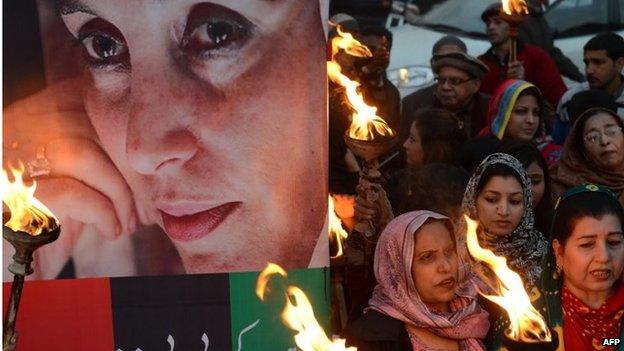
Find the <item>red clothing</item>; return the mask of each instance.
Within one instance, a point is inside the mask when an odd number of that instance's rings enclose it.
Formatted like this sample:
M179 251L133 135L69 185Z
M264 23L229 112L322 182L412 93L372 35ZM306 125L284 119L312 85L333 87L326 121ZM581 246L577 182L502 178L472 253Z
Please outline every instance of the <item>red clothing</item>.
M524 80L534 84L538 87L547 101L553 106L557 106L560 99L567 89L562 79L556 64L549 54L540 48L529 44L524 44L518 41L518 51L517 55L518 61L522 62L524 68L525 74ZM490 49L478 58L489 67L489 72L482 78L481 91L487 94L492 95L500 84L506 80L506 66L507 58L503 63Z
M586 305L577 297L572 294L567 288L563 287L561 301L563 312L563 333L565 349L574 350L594 350L615 351L616 347L603 347L601 341L604 338L618 338L620 334L620 327L624 313L624 284L621 284L617 292L612 296L598 309L593 309Z

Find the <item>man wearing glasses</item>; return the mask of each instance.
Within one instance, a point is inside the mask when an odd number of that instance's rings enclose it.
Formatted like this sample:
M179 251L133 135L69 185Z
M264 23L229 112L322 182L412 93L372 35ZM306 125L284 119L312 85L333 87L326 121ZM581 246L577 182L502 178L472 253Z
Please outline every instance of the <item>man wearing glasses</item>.
M457 117L460 128L465 131L468 137L473 137L485 126L489 96L479 92L482 77L488 72L488 67L477 59L463 52L458 51L441 54L434 54L431 61L436 83L432 86L421 89L405 97L403 101L403 114L410 123L415 113L419 108L428 107L434 107L441 108L453 113Z

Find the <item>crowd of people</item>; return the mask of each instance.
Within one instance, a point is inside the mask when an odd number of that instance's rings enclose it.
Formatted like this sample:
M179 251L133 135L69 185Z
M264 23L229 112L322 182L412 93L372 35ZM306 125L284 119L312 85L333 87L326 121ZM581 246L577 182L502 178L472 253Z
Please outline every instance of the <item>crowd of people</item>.
M516 61L510 61L509 25L500 16L500 3L488 7L481 16L492 48L478 58L468 54L466 46L457 36L445 36L432 47L431 65L436 82L400 99L397 107L398 91L385 76L392 44L392 33L382 28L360 28L354 19L342 14L333 19L365 43L383 43L374 49L372 59L338 57L346 72L360 83L365 101L379 108L380 114L398 134L397 147L380 158L380 200L370 201L358 185L359 161L348 149L341 138L350 122L350 110L341 94L341 87L330 85L330 193L352 196L355 221L370 221L378 231L373 239L353 229L347 240L345 278L348 321L339 333L360 350L499 350L505 346L505 332L510 323L505 310L477 293L494 293L491 268L470 256L467 249L465 215L478 222L478 244L505 258L508 266L520 276L534 307L543 315L561 350L622 350L624 346L605 346L602 338L624 338L624 80L624 39L614 32L599 33L584 44L585 76L577 79L585 81L568 89L562 80L561 57L553 59L553 53L519 39ZM386 96L388 100L375 100L370 90Z

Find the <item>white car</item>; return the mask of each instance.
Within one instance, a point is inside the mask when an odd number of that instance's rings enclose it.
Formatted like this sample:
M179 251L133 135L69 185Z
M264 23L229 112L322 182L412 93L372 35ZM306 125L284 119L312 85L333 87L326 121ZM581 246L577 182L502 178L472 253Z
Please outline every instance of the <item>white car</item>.
M452 34L461 38L466 43L469 55L478 56L486 52L491 47L485 35L485 25L479 16L494 0L446 0L409 24L405 22L401 25L390 28L393 35L393 45L387 77L400 89L401 97L432 83L434 76L430 67L431 50L434 43L445 35ZM554 33L555 45L583 71L583 47L588 40L596 34L605 31L613 31L624 36L624 0L555 0L545 12L545 16Z

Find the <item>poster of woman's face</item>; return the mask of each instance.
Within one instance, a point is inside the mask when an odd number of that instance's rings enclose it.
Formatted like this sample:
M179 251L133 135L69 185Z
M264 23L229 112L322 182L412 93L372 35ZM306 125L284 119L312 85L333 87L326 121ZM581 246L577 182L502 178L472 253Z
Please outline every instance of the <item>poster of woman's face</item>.
M54 13L74 51L45 48L50 33L43 33L44 61L48 66L56 60L73 63L72 76L56 80L37 93L4 107L4 162L20 160L33 166L33 160L46 161L36 178L38 187L36 194L59 218L62 228L61 239L38 252L38 278L55 279L70 260L77 277L144 274L142 266L165 267L177 261L184 273L202 273L259 270L270 260L287 268L303 268L327 264L325 224L326 218L326 95L325 40L320 2L305 0L165 0L55 0ZM4 243L5 261L11 257L9 244ZM167 244L154 244L161 237ZM149 274L167 273L152 269ZM67 59L75 50L81 54ZM176 248L159 252L160 247Z

